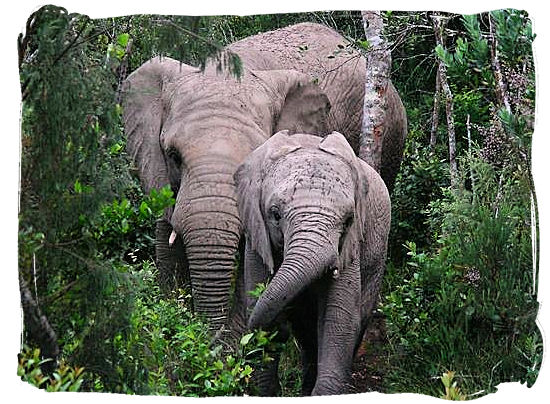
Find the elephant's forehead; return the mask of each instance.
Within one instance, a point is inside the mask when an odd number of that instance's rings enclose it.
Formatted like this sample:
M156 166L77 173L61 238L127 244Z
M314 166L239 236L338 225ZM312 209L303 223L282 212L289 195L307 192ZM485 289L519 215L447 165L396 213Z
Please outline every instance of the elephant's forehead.
M280 159L279 163L274 166L274 175L283 175L286 177L304 180L309 179L314 180L321 179L328 183L333 180L340 184L351 185L353 180L350 166L340 159L329 155L323 151L317 150L299 150Z
M355 186L350 166L339 159L329 156L325 153L308 152L306 153L294 153L287 156L275 165L269 177L269 187L273 192L269 193L272 198L279 198L286 203L302 200L319 200L319 203L344 204L353 203Z

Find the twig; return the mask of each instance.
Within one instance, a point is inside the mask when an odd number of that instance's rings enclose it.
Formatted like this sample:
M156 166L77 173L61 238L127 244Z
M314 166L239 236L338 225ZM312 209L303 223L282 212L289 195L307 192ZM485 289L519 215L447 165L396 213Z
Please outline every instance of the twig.
M493 71L497 85L496 89L496 93L499 103L504 106L507 112L511 114L511 108L507 93L507 88L504 77L501 67L498 52L498 42L496 34L494 30L491 13L489 13L489 24L491 43L490 49L491 51L491 64L493 68Z
M468 147L468 151L470 155L471 158L472 155L472 146L471 129L470 118L470 114L467 114L466 127L467 131ZM472 193L475 199L476 192L474 176L474 173L470 163L470 173L471 181Z
M170 25L179 30L190 36L203 42L215 48L219 52L223 51L224 47L219 44L201 36L167 19L156 19L155 22L167 25Z
M52 64L53 65L54 65L72 48L85 30L86 29L89 22L89 18L87 16L86 19L83 24L84 24L82 28L73 39L69 45L58 55ZM79 44L75 45L78 46Z
M353 60L360 58L362 55L359 53L347 59L339 65L325 72L327 74L333 72L337 70L347 63Z
M50 304L58 299L71 289L76 285L78 284L78 279L70 282L57 291L53 294L46 296L43 298L43 302L47 304Z

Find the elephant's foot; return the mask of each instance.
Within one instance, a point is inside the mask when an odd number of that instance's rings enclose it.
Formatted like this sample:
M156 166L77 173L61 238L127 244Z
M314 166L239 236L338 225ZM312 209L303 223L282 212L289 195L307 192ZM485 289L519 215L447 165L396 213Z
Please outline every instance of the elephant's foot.
M280 388L278 376L279 355L275 355L276 357L268 363L257 366L252 376L252 386L257 391L252 392L263 397L275 397L280 395Z
M351 392L351 385L352 384L348 383L349 378L344 375L333 372L318 376L315 385L311 394L312 396L323 395L333 395L346 394Z

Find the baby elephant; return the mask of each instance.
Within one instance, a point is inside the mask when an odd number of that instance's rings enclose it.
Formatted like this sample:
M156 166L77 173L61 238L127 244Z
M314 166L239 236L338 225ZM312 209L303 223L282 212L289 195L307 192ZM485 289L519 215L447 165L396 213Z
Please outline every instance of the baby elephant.
M340 394L348 392L353 358L375 304L385 266L388 233L390 225L390 201L384 181L370 166L357 157L342 134L335 132L324 138L302 134L289 135L287 130L277 133L249 156L235 174L238 191L238 204L245 235L244 271L241 275L237 291L249 329L283 325L283 319L288 320L301 348L304 374L302 393L306 395ZM277 373L269 375L257 374L260 394L269 395L276 393ZM255 289L258 283L267 283L266 289L256 301L248 292ZM264 380L274 378L270 386ZM274 364L270 372L277 372Z

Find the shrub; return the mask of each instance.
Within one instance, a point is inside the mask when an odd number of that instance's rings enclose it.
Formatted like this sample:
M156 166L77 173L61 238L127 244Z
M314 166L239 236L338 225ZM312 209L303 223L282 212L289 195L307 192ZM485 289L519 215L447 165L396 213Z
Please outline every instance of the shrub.
M162 216L164 209L174 205L175 201L172 191L168 185L158 191L154 189L146 196L141 195L139 191L129 187L129 191L137 192L139 195L132 195L131 199L125 198L101 206L99 217L88 221L89 232L97 244L97 250L101 258L115 258L133 263L154 257L153 240L155 221ZM81 217L81 221L86 219Z
M448 163L432 154L415 139L413 132L413 137L407 139L405 158L400 169L392 195L392 219L390 235L389 255L396 264L401 264L406 257L406 250L402 247L408 240L415 240L415 243L423 248L431 244L433 240L433 229L427 225L429 205L431 201L440 199L443 194L442 189L447 186L449 181L448 172Z
M161 293L155 281L155 267L149 263L144 263L143 268L134 274L136 291L135 303L127 330L117 333L114 337L114 346L121 361L117 363L116 374L107 375L96 373L87 387L91 390L141 394L196 396L225 396L242 395L249 392L249 383L255 361L251 359L256 351L264 352L273 337L263 332L251 333L241 340L240 350L231 354L224 351L220 345L213 342L206 324L194 315L190 309L190 296L187 291L181 290L167 297ZM266 354L261 356L266 360L270 360Z
M39 348L32 349L28 347L24 347L21 353L18 355L19 359L17 373L23 381L27 382L35 386L50 392L61 391L78 392L80 388L85 376L83 368L69 366L63 360L57 367L56 371L46 376L41 367L45 362L53 359L42 360Z
M472 191L462 190L447 193L446 198L431 207L430 215L442 218L438 249L431 252L420 252L414 242L406 243L409 259L404 267L389 267L381 309L387 319L393 367L386 381L394 390L406 389L437 396L437 386L432 381L448 369L454 369L462 380L462 389L465 394L479 391L490 392L501 382L518 381L531 385L536 379L542 351L541 336L535 322L538 307L533 269L531 227L531 204L527 177L521 168L516 171L509 169L504 177L487 163L477 159L470 159L469 166L476 181Z

